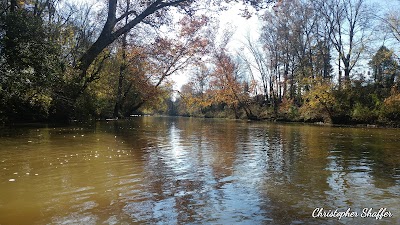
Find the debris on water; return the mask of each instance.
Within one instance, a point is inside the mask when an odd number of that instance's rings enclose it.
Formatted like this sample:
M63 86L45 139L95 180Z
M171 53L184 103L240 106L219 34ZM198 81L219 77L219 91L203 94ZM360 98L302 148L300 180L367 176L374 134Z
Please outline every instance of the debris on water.
M15 182L17 180L13 179L9 179L9 182Z

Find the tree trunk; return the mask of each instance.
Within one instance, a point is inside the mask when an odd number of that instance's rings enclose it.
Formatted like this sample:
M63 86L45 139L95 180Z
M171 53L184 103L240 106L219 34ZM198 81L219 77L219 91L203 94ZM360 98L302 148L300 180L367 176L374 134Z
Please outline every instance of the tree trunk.
M121 52L122 50L122 61L119 70L119 75L117 93L116 103L115 103L113 115L114 118L118 118L122 107L122 96L123 82L124 80L127 67L126 53L127 43L127 34L126 32L123 36L122 41L122 47ZM125 13L128 13L128 11L130 7L130 0L127 0L126 5L126 9ZM128 17L126 17L125 20L125 26L128 22Z
M10 3L10 11L13 12L16 10L17 5L17 1L15 0L11 0Z
M119 70L119 75L117 91L116 103L115 103L113 115L114 118L118 118L122 107L122 95L123 83L125 76L127 66L126 65L126 49L127 43L126 38L127 40L127 34L125 34L122 41L122 61Z
M350 80L350 57L348 54L346 58L345 58L343 62L344 66L344 74L345 84L345 88L350 88L350 83L351 85Z
M339 71L338 76L338 88L339 92L341 90L342 82L342 77L341 64L341 60L339 57L338 67Z

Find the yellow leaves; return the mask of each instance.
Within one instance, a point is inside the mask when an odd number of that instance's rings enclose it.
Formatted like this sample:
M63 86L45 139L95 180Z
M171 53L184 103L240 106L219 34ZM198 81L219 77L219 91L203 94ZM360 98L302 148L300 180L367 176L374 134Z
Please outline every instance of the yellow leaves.
M308 104L312 107L318 108L321 104L327 105L325 104L333 105L335 100L334 98L331 91L332 91L331 86L331 85L327 83L324 83L313 86L312 88L304 97L308 100Z
M394 121L399 121L400 119L400 93L393 91L392 90L392 95L385 99L383 104L382 107L382 115L387 119Z
M332 92L333 88L331 82L325 81L321 78L317 79L311 80L309 84L310 89L304 96L304 103L301 109L303 116L307 119L313 118L319 114L319 113L323 112L327 113L330 118L332 109L336 103L336 100Z
M384 103L385 107L396 108L400 109L400 93L395 93L393 94L384 100ZM400 111L399 112L400 114Z

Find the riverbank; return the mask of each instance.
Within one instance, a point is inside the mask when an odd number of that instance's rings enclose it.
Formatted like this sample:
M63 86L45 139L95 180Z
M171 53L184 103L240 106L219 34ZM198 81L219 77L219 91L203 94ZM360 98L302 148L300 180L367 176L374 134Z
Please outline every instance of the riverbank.
M251 119L244 117L238 119L230 117L216 117L194 116L173 116L167 115L158 114L154 115L146 115L146 117L172 117L195 118L218 119L233 120L237 120L253 122L267 122L287 124L301 124L322 126L341 127L366 128L384 128L389 129L396 128L400 128L400 123L383 123L379 122L373 123L358 123L354 122L350 123L337 123L318 121L291 120L283 118L251 118ZM126 117L128 118L106 119L98 119L76 120L71 120L67 122L63 121L61 122L48 121L30 122L22 121L6 122L0 123L0 126L7 127L23 127L25 126L42 128L47 126L54 127L62 127L67 125L76 124L90 124L94 123L98 121L105 121L109 122L114 121L122 121L129 120L136 117Z

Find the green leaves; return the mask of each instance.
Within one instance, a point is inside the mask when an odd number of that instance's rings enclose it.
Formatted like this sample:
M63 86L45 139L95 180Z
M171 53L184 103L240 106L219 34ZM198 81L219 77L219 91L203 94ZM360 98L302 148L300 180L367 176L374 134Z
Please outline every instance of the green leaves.
M42 18L34 15L28 11L19 10L2 15L3 22L0 27L1 31L4 35L0 36L0 62L1 66L0 75L0 96L2 100L0 104L7 109L2 111L0 116L13 120L13 118L20 120L19 117L23 117L27 120L46 117L49 106L51 102L51 95L53 84L57 81L60 74L61 63L59 59L60 49L56 42L52 41L49 24L45 24Z

